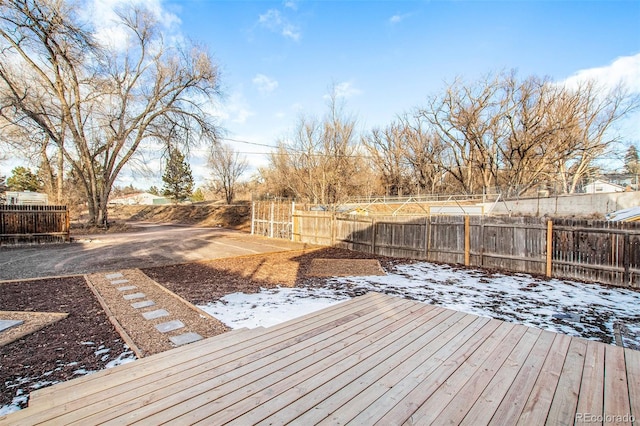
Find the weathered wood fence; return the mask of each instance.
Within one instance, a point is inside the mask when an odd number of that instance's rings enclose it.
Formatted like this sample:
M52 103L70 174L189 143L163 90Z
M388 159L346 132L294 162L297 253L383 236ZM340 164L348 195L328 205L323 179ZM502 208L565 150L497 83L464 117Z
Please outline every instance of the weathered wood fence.
M531 217L480 216L379 216L352 215L321 211L297 211L291 203L262 203L258 207L254 206L252 233L320 245L333 246L380 255L463 265L595 282L625 287L640 288L640 223L626 223L589 220L550 219Z
M38 205L0 205L0 245L19 244L32 244L58 242L70 241L70 231L69 212L66 206Z

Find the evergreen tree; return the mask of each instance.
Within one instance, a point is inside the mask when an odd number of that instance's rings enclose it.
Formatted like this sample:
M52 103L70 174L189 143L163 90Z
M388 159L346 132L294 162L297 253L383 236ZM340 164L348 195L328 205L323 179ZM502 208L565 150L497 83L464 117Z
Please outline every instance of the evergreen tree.
M184 155L177 149L170 149L165 171L162 179L164 183L163 190L163 195L170 198L175 202L180 202L185 200L191 196L194 183L192 173L189 165L185 160Z
M635 174L639 174L640 170L639 164L640 166L639 156L635 145L631 145L628 149L625 158L625 167L628 173Z
M160 192L158 188L154 185L149 188L148 192L151 194L158 196L160 195Z
M29 169L21 166L12 169L12 175L6 180L10 191L38 191L42 188L43 184L40 178Z

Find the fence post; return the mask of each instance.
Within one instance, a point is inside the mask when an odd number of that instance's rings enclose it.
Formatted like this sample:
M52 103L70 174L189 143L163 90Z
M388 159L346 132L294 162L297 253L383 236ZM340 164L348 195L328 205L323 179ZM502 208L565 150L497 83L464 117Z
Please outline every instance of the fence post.
M251 213L251 234L254 235L255 233L255 202L256 201L252 202Z
M68 207L65 207L65 220L66 232L66 236L65 238L66 242L70 242L71 241L70 236L70 213Z
M466 215L464 221L464 262L465 266L470 266L470 219L469 215Z
M296 202L292 201L291 216L291 241L295 241L294 237L295 231L295 217L294 219L295 211L295 203Z
M376 254L376 241L377 231L376 220L374 216L372 219L372 233L371 248L371 252L372 254Z
M275 205L273 201L270 206L270 228L269 233L270 238L273 238L274 236L274 215Z
M624 273L623 277L624 285L628 286L630 282L630 252L631 248L630 239L630 235L627 231L624 234L624 248L623 259Z
M430 236L429 227L430 217L428 216L426 217L425 218L425 225L424 246L424 259L428 261L429 249L429 240Z
M552 275L552 262L553 254L552 250L553 250L552 244L553 238L553 221L548 219L547 223L546 244L546 276L550 278Z

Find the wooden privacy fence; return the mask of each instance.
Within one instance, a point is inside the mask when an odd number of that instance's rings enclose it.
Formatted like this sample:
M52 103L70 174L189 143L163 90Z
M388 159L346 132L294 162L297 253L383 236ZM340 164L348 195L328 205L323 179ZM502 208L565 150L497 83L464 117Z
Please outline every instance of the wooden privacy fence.
M66 206L38 205L0 205L0 245L17 244L27 244L61 242L70 241L70 231L69 212Z
M582 220L547 219L530 217L468 216L392 217L345 215L323 212L296 211L293 215L292 240L339 247L393 257L400 257L438 262L544 275L551 277L582 280L627 287L640 288L640 224Z

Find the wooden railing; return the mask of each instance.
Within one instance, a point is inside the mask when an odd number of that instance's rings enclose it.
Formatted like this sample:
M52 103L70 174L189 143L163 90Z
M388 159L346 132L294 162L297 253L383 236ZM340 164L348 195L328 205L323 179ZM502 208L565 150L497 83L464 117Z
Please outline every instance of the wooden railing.
M0 245L19 244L31 244L65 242L70 241L70 233L69 212L66 206L38 205L0 205Z

